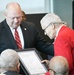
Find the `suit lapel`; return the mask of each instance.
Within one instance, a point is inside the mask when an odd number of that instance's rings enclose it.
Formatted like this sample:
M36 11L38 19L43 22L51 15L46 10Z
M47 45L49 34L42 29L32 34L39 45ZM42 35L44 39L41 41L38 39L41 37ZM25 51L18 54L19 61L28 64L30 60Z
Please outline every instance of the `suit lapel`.
M24 41L24 48L28 47L26 46L28 45L30 44L28 44L30 40L29 39L28 29L27 29L26 25L22 26L24 25L20 25L22 30Z
M4 28L3 29L5 33L7 38L8 38L10 42L14 49L15 48L16 50L17 46L15 42L15 40L9 27L7 24L6 22L5 24L6 20L3 25L4 25Z

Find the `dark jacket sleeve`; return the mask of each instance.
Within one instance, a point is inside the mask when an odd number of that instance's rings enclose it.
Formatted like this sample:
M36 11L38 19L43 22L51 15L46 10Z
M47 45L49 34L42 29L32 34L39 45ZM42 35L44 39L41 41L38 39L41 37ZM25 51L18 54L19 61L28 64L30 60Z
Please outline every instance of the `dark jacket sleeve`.
M35 34L34 32L36 41L36 46L37 50L38 50L43 53L50 55L54 55L54 46L53 48L54 45L50 43L47 43L47 41L45 41L38 31L36 27L34 29Z

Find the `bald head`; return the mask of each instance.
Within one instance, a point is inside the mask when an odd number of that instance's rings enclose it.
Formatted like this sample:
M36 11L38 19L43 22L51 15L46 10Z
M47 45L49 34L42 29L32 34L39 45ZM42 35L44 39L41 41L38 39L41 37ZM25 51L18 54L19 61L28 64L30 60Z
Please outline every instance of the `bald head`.
M21 8L19 4L15 2L12 2L7 4L5 14L4 12L6 20L8 25L14 29L18 27L18 25L19 27L22 21L22 12Z
M8 3L6 7L6 13L10 12L11 10L11 12L14 11L21 11L21 8L19 4L15 2L10 2L12 3Z
M50 60L49 66L50 70L50 73L52 69L54 71L59 75L67 75L68 69L69 69L67 60L65 60L67 59L61 56L56 56L54 57Z
M17 9L21 10L21 8L19 4L15 2L12 2L8 4L7 3L6 10L10 9L14 9L19 10Z

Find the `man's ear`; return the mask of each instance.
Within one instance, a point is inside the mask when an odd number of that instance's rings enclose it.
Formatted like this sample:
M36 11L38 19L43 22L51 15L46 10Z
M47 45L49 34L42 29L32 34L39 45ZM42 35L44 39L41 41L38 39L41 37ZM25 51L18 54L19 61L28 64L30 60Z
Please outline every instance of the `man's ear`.
M17 66L17 71L19 74L20 68L20 63L18 63Z
M53 23L52 25L52 29L55 29L55 25Z

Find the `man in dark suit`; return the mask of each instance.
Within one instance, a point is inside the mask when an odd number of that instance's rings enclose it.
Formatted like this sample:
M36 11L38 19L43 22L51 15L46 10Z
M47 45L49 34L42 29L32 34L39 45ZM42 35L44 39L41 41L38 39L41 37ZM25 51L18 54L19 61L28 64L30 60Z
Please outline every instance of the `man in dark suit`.
M12 49L18 49L18 47L15 41L15 36L14 33L16 28L18 32L20 36L19 35L20 39L22 45L22 49L27 48L35 48L39 51L50 55L53 55L53 44L49 44L45 41L44 40L40 35L34 24L26 21L22 22L22 12L21 8L19 4L15 2L10 2L12 3L7 4L5 14L4 12L5 16L6 19L0 23L0 53L4 50L9 48Z
M7 49L3 51L2 52L0 56L0 70L1 74L10 75L21 75L19 73L20 69L20 65L18 53L14 50L10 49Z

